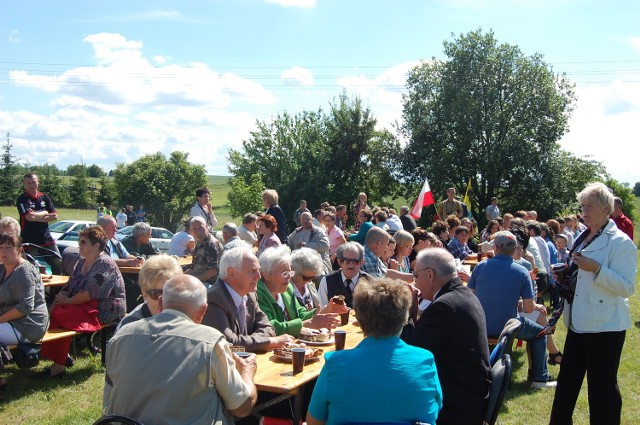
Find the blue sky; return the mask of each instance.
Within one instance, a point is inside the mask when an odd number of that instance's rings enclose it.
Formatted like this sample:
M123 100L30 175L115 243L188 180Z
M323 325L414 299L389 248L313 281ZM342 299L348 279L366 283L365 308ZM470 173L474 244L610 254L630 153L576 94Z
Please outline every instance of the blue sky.
M541 53L556 72L565 72L576 84L578 98L569 133L560 141L563 147L579 156L590 156L603 162L616 179L633 184L639 180L637 124L640 120L640 1L607 2L584 0L529 1L465 0L438 1L334 0L199 0L171 1L3 0L0 15L0 133L11 132L15 154L30 164L54 163L63 168L80 160L112 170L116 162L131 162L142 155L160 150L167 153L175 149L189 152L192 161L204 164L210 174L227 174L226 158L229 147L239 148L259 120L267 120L284 111L292 113L324 107L343 91L361 96L384 128L400 121L405 72L421 60L444 59L442 43L455 35L480 28L493 31L499 41L518 45L525 54Z

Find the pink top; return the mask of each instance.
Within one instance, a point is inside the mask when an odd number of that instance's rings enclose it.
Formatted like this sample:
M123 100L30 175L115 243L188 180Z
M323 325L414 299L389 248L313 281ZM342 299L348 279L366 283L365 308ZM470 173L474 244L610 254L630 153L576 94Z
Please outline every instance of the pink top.
M281 241L275 233L271 233L271 235L267 237L265 236L262 237L259 244L258 256L266 249L270 247L276 247L281 245Z
M340 240L345 237L341 229L334 225L332 229L328 234L330 249L329 251L330 255L335 255L338 248L341 244Z

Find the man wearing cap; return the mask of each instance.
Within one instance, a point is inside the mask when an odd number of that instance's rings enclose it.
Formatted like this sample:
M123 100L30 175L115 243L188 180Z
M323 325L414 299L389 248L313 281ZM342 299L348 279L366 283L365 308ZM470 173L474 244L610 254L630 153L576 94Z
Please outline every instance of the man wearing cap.
M546 336L537 337L544 330L542 326L524 317L518 316L518 306L521 305L522 311L529 314L535 309L533 285L530 275L524 267L513 262L513 257L517 244L516 238L511 232L505 231L496 232L493 242L496 256L486 261L480 262L474 270L467 286L474 291L482 306L486 317L487 335L492 336L498 336L509 319L516 318L523 324L515 337L529 342L531 349L531 362L530 375L533 389L554 388L556 381L550 381L547 368Z

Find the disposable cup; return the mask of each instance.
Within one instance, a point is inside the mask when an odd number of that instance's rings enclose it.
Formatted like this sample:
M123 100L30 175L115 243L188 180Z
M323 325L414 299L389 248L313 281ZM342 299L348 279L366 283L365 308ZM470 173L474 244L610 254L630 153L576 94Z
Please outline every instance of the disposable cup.
M306 349L302 348L292 348L292 355L293 375L298 374L302 372L304 368L305 354Z
M334 332L335 348L336 351L343 350L345 346L346 338L346 331L342 330L335 330Z

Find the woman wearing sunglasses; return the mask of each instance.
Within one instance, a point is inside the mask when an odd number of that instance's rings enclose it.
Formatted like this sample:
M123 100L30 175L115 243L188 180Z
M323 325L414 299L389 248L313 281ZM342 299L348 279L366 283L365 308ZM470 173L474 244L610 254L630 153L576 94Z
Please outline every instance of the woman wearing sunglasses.
M141 319L150 317L161 312L159 301L164 286L167 281L175 276L183 274L183 271L174 257L167 255L157 255L149 258L142 267L139 274L139 283L144 302L131 311L118 325L118 330L123 326Z
M294 287L289 281L294 275L291 265L292 257L290 250L285 244L281 246L267 249L259 257L261 277L257 285L257 296L260 307L267 316L277 335L287 334L297 338L300 334L302 327L317 329L324 328L330 329L340 324L340 318L337 313L342 311L331 311L339 306L332 304L326 309L321 312L316 308L309 310L299 302L296 296Z

